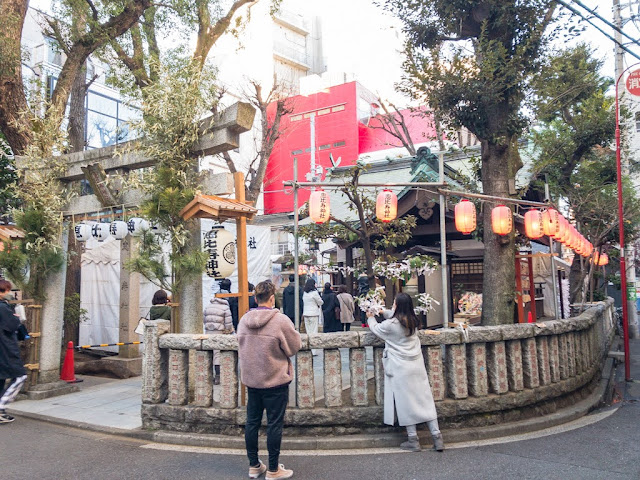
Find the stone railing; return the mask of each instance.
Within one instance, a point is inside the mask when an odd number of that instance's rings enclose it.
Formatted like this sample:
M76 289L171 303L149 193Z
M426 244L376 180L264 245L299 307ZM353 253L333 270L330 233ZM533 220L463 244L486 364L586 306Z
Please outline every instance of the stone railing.
M481 426L548 413L578 400L591 391L600 376L603 361L613 338L612 302L597 304L574 318L538 323L469 328L465 336L459 329L443 329L437 334L419 332L423 353L438 414L444 426ZM169 321L156 321L147 323L143 369L142 410L143 426L147 428L206 433L239 433L246 418L238 372L237 341L235 335L211 335L169 334ZM295 375L284 425L291 431L302 433L354 433L386 430L382 423L383 381L382 355L384 344L369 331L303 335L303 348L294 358ZM221 351L221 384L213 386L213 349ZM311 348L322 350L322 356L313 357ZM314 369L314 361L323 364L322 370Z

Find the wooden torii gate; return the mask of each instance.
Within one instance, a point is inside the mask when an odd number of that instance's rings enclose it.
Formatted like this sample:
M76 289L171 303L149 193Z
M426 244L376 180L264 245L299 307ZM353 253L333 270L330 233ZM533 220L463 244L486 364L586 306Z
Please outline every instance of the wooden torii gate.
M122 207L134 208L146 199L142 193L136 190L119 192L108 187L105 181L109 172L134 170L153 166L156 161L127 150L126 146L121 145L65 155L67 169L58 179L64 182L87 179L96 194L72 198L65 212L65 222L74 218ZM59 379L64 304L66 263L64 268L49 278L46 287L46 300L43 304L42 321L42 335L40 347L40 383L52 383ZM247 103L239 102L222 111L218 116L203 120L200 125L201 136L193 149L193 157L212 155L239 148L239 134L251 130L255 116L255 108ZM139 281L138 274L131 273L121 268L121 297L119 319L119 342L131 342L135 337L134 331L139 319L139 289L135 287ZM194 317L197 313L197 323L201 325L202 303L202 281L200 277L185 287L184 291L189 293L188 298L183 298L180 307L180 316L191 321L182 327L183 333L194 333L196 322ZM236 190L231 174L205 175L201 182L207 193L220 195L231 194ZM140 363L138 347L120 347L119 357L123 360ZM121 243L121 265L135 248L135 239L128 236ZM27 158L16 157L17 168L25 170L25 179L29 182L29 173L27 169ZM64 227L60 241L66 257L68 251L67 227ZM199 234L196 248L200 247L201 238Z

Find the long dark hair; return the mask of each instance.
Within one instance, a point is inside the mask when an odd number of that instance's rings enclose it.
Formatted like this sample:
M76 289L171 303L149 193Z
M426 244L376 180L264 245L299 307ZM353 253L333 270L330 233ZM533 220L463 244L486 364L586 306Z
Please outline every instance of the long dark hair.
M329 294L333 292L332 287L331 289L331 284L328 282L324 284L324 289L323 294Z
M168 303L168 296L165 290L159 290L155 292L155 293L152 300L152 305L163 305L167 303Z
M407 336L411 336L415 332L418 325L418 320L415 314L413 303L411 297L404 293L399 293L395 298L395 303L396 307L394 316L404 327L408 329L408 333Z
M310 278L306 280L304 288L304 292L307 293L312 291L315 290L315 280L314 280L311 278Z

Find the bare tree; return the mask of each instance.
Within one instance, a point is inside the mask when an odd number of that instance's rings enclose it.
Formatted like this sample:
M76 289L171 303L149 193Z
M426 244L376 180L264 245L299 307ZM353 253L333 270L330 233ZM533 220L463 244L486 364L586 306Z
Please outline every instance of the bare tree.
M256 80L250 80L250 91L246 92L244 96L246 100L254 106L261 114L261 132L258 142L256 155L250 163L247 174L246 199L254 203L256 202L261 191L270 157L273 151L276 142L284 132L281 126L281 121L284 115L292 113L294 107L292 98L288 96L287 90L282 83L278 82L274 76L273 85L265 97L262 86ZM237 167L228 151L222 154L232 174L237 171Z

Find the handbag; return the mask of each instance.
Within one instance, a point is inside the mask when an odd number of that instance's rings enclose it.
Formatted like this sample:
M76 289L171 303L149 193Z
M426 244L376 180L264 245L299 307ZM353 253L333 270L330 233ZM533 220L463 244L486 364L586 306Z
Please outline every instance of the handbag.
M139 335L144 335L145 327L146 322L149 320L148 315L145 317L140 317L138 324L134 330L134 334L135 333Z

